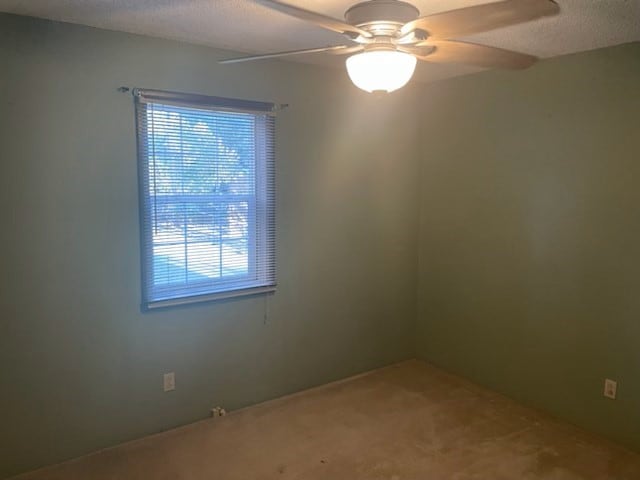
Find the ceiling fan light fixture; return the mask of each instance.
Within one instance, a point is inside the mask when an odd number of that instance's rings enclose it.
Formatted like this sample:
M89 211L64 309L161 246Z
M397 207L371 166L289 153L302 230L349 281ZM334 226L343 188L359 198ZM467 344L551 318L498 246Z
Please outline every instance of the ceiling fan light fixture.
M385 49L383 50L372 50L350 56L346 61L347 72L352 82L359 88L368 92L381 91L392 92L406 85L413 75L417 60L413 55L395 50Z

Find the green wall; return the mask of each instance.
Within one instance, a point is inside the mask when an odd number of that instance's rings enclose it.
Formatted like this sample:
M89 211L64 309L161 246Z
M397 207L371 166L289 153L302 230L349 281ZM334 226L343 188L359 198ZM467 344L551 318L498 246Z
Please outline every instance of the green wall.
M527 71L515 73L487 72L436 85L422 96L423 114L433 119L423 134L421 186L419 304L417 355L529 404L640 449L640 44L637 43L544 61ZM604 377L618 380L618 399L612 402L602 396Z
M4 412L0 434L0 478L206 417L214 404L233 409L412 357L416 299L418 190L415 117L411 114L415 90L408 88L394 96L373 97L353 88L344 71L280 62L219 66L215 61L229 53L162 40L0 14L0 200L2 204L0 299L0 411ZM140 309L139 241L134 113L131 96L115 92L120 85L145 87L287 103L291 106L277 117L277 246L279 287L274 296L250 298L141 314ZM162 393L162 373L176 371L177 391Z

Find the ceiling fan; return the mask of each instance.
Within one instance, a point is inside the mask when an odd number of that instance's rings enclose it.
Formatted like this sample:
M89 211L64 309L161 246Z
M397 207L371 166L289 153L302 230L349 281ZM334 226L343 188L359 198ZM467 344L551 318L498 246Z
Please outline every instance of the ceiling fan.
M420 17L419 10L411 4L400 0L370 0L353 5L345 13L345 21L340 20L275 0L254 0L261 5L344 35L349 40L346 44L241 57L223 60L218 63L234 63L300 54L322 52L340 55L350 55L346 61L347 72L355 85L366 91L393 91L405 85L413 75L417 60L438 63L457 63L489 68L521 69L529 67L538 59L534 56L488 46L451 40L455 38L526 22L559 13L559 6L552 0L503 0Z

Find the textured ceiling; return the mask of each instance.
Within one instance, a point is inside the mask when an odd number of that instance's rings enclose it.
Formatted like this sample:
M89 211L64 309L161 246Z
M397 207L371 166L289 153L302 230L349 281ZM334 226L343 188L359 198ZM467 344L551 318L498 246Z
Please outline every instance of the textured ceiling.
M258 5L249 0L0 0L0 11L178 40L241 52L262 53L344 43L342 36ZM465 38L467 40L536 55L544 58L636 41L640 41L640 0L556 0L562 10L558 16ZM415 77L424 81L436 80L477 71L478 69L461 66L420 63ZM342 19L344 11L356 1L346 0L287 0L292 4ZM488 2L488 0L410 0L424 15ZM311 54L289 58L290 60L327 65L341 65L345 58L324 54Z

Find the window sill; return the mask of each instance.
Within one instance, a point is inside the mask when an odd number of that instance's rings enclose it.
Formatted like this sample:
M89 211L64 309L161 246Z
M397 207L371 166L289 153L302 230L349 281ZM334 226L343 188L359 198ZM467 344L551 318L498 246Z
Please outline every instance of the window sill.
M217 300L232 299L242 297L271 293L275 292L276 285L269 286L255 287L230 291L212 293L193 296L152 301L142 305L142 311L149 311L185 305L217 301Z

